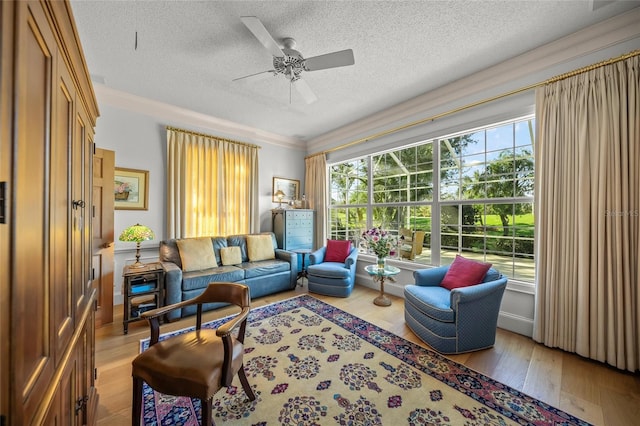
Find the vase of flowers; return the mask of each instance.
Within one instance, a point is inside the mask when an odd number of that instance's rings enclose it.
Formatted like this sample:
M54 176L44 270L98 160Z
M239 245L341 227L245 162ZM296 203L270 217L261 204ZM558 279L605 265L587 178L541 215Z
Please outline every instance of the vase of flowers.
M374 227L362 233L361 238L362 246L369 251L374 253L377 257L377 264L379 269L384 269L386 262L386 258L390 256L396 256L397 240L396 236L378 227Z

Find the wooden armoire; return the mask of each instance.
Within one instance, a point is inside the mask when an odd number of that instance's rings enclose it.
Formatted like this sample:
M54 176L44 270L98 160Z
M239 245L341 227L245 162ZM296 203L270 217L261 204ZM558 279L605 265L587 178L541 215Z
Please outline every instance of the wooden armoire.
M98 397L95 387L94 330L95 295L91 277L92 198L92 170L93 138L98 109L70 6L69 1L0 1L0 4L0 212L0 425L75 425L95 423Z

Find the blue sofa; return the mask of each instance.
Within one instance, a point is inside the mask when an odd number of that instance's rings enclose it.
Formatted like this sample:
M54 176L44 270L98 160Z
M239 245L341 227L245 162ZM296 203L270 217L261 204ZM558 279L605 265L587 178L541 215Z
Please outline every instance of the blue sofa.
M193 298L203 292L211 282L235 282L245 284L249 287L251 299L274 293L293 289L296 285L299 266L297 254L286 250L278 249L274 233L265 233L271 234L275 259L250 262L248 256L246 235L236 235L225 237L210 237L218 266L222 265L220 249L224 247L236 246L240 247L242 263L236 265L220 266L208 269L188 272L183 271L180 253L176 239L165 240L160 242L159 251L159 257L165 272L165 305L176 303ZM192 306L172 311L166 318L170 321L196 313L196 307ZM224 304L209 304L203 306L203 310L212 310Z
M358 251L355 247L351 247L350 253L344 262L325 262L326 246L311 253L309 257L309 265L306 270L308 288L310 292L331 296L342 297L348 297L352 292L355 282L355 273Z
M454 354L478 350L494 346L497 323L501 302L508 280L494 268L488 270L482 283L473 286L456 288L450 291L440 285L449 267L450 265L414 271L415 285L406 285L404 291L405 322L419 338L439 352L446 354Z

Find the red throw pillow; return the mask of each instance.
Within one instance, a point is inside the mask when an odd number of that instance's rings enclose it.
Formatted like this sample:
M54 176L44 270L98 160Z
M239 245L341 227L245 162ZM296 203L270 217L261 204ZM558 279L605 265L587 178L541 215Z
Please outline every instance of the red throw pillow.
M439 286L452 290L456 288L471 286L481 283L492 264L480 262L465 258L457 254L454 261L450 266Z
M344 262L351 250L351 242L347 240L327 240L326 251L324 259L325 262Z

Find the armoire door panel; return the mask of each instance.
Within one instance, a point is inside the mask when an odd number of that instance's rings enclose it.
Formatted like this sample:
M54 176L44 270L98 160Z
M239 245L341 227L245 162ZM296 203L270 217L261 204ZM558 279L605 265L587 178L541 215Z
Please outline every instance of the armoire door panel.
M88 278L85 248L85 238L87 222L85 216L86 210L90 209L91 200L86 198L84 183L85 171L86 139L85 122L81 116L77 114L74 121L74 136L72 141L71 182L73 227L71 236L72 268L72 288L76 314L82 310L85 293L85 286Z
M72 137L73 127L74 88L67 70L63 62L59 61L54 98L55 107L52 115L53 127L56 131L52 134L51 149L50 174L51 178L49 187L50 201L50 265L52 297L52 319L55 331L56 357L56 364L64 349L68 344L74 329L74 316L69 269L70 265L69 252L69 214L71 203L69 197L69 168L70 142Z
M50 127L52 88L51 80L54 69L54 58L50 55L56 40L47 25L43 10L36 4L28 6L17 9L28 25L22 26L18 34L19 51L16 83L18 95L18 120L16 132L18 142L14 154L14 223L14 234L12 252L12 282L16 283L12 297L14 348L21 348L19 353L11 353L14 361L15 387L14 402L23 408L24 419L16 419L18 423L28 424L29 414L35 412L40 401L37 397L48 384L53 372L52 351L52 331L49 304L48 216L49 131Z

